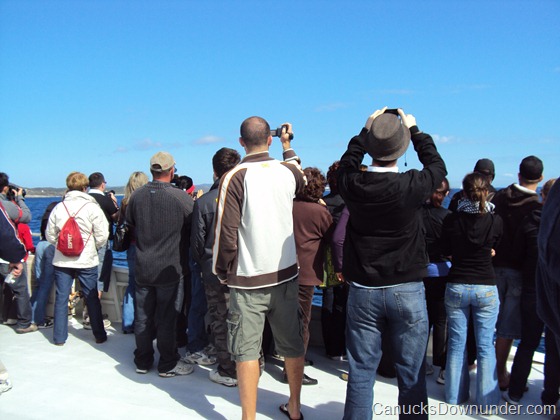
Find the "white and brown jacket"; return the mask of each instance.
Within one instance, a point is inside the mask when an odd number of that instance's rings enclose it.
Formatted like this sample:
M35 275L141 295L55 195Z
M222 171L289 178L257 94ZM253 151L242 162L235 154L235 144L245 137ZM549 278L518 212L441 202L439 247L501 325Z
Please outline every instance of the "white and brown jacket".
M292 149L284 151L284 162L270 157L268 151L246 155L239 165L223 176L219 188L215 225L215 239L213 249L213 271L221 281L227 280L228 286L233 288L252 289L274 286L296 278L298 273L292 214L293 201L297 192L305 185L305 179L295 153Z

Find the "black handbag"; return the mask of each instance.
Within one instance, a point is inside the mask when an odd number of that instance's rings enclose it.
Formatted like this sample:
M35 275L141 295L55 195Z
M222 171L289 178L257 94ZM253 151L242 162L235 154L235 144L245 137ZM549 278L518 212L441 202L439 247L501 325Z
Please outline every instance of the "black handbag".
M131 239L131 230L129 226L125 222L117 225L114 233L112 249L117 252L121 252L126 251L130 247Z

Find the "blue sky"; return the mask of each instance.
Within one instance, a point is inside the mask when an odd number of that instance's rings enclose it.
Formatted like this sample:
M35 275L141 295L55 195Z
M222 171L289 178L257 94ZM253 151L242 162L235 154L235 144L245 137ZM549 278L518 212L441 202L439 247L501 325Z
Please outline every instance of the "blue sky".
M496 163L496 186L505 186L515 181L520 160L534 153L545 162L545 179L560 175L560 137L557 126L560 107L560 60L559 1L211 1L50 1L0 0L0 142L4 150L0 171L8 173L12 182L27 187L63 187L69 171L103 172L110 186L124 186L133 170L149 173L149 158L160 149L174 154L179 174L191 176L198 185L212 181L211 159L216 150L224 146L243 151L238 142L240 122L250 115L264 116L274 128L287 120L294 124L294 147L304 166L316 166L324 171L343 153L350 138L359 132L370 113L383 106L400 107L416 116L419 128L432 135L447 165L452 187L457 187L479 158L488 157ZM411 146L407 153L408 168L399 160L401 170L421 167ZM281 159L281 146L276 138L271 149L272 155Z

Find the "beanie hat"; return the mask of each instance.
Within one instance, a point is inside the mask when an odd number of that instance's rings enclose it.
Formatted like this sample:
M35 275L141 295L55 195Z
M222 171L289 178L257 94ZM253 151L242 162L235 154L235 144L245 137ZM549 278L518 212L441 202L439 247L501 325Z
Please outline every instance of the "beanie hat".
M411 136L409 130L396 115L388 113L384 113L375 118L368 133L365 144L366 151L376 160L381 161L392 161L396 160L405 153L410 143Z

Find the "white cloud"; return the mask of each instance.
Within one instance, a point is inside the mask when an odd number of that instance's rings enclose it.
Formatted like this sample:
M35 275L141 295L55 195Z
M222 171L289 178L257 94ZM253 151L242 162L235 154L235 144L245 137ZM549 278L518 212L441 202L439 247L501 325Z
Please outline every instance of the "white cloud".
M516 174L509 173L505 173L501 175L504 177L509 178L516 178Z
M146 150L158 148L162 148L162 143L158 141L155 141L149 138L148 138L137 141L135 144L135 149Z
M457 140L455 136L444 136L436 134L433 134L432 137L435 143L441 143L441 144L445 143L454 142Z
M193 141L193 144L200 145L212 144L224 142L224 139L220 137L216 136L209 135L200 138Z

